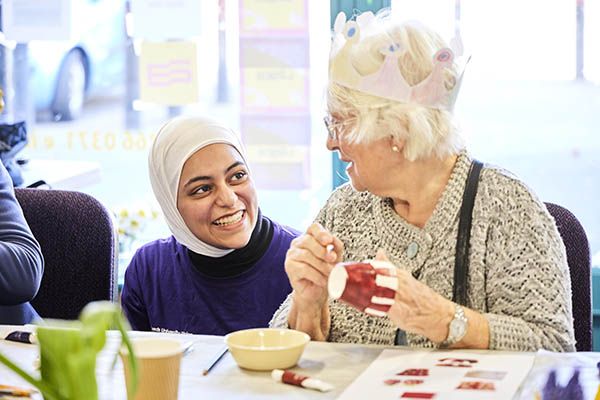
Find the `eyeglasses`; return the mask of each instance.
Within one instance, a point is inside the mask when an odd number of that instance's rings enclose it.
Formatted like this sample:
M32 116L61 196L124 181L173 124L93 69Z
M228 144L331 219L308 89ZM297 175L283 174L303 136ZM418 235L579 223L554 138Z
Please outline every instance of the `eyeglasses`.
M336 121L330 116L324 116L323 120L328 132L329 139L335 141L339 139L340 135L340 131L343 126L348 124L352 122L355 118L348 119L340 122Z

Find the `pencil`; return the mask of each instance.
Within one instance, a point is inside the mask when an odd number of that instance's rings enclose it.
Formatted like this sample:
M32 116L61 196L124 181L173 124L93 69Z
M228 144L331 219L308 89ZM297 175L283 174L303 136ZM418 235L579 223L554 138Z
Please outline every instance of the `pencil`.
M30 398L36 391L32 389L20 388L19 387L0 384L0 398L4 398L4 396L21 397L25 397Z
M224 346L215 356L205 368L202 372L202 375L206 376L212 369L222 358L228 351L228 347Z

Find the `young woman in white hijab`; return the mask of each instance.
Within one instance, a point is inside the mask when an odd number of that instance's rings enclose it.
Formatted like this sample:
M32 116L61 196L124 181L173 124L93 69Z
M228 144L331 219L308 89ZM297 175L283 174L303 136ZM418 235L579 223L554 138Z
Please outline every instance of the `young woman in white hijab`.
M133 328L137 330L169 331L221 335L240 329L267 326L271 316L291 290L284 268L285 256L291 242L299 233L262 215L258 207L256 190L247 163L244 149L238 137L233 131L210 119L198 117L177 117L168 122L160 129L149 154L149 174L153 190L173 236L146 244L137 251L126 271L121 304Z

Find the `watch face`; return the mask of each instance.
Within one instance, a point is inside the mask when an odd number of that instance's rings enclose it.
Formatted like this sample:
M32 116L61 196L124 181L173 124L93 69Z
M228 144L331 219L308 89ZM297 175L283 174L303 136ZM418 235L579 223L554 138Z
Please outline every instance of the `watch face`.
M458 319L454 319L451 323L449 329L449 338L453 338L452 339L457 341L461 339L463 339L462 338L466 332L466 321L463 321Z

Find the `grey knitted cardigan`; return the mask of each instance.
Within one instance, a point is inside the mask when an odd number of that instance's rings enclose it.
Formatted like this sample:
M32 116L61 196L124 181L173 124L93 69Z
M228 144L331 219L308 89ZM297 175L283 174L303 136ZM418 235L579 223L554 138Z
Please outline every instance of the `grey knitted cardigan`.
M473 212L468 287L468 306L482 313L489 322L490 336L490 349L533 351L541 348L554 351L575 351L571 302L571 288L565 250L554 221L544 206L526 185L505 170L486 164L481 175ZM331 196L316 219L345 244L344 261L374 258L378 248L383 248L394 264L411 272L414 277L447 298L452 299L454 261L460 206L471 159L465 152L459 156L446 188L432 215L423 229L411 225L395 213L390 199L377 197L367 192L358 192L348 185L338 188ZM336 300L329 303L331 318L329 341L393 345L396 328L387 317L380 318L368 316ZM275 314L270 325L274 327L285 327L291 301L291 294ZM432 347L437 346L423 336L407 333L407 341L409 346Z

